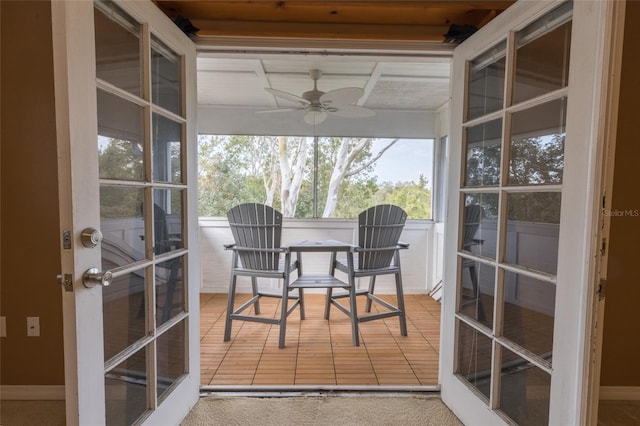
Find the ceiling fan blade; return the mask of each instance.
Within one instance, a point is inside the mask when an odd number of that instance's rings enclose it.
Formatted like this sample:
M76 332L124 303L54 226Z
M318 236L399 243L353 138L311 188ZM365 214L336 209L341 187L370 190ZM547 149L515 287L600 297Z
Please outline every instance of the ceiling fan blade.
M351 105L346 105L341 107L335 111L330 111L331 114L342 117L349 118L363 118L375 116L375 111L367 108Z
M305 114L304 119L305 122L310 125L319 124L323 122L327 119L328 114L326 112L322 111L310 111Z
M265 90L275 96L288 100L295 102L297 102L305 106L309 105L310 103L309 101L303 98L293 94L275 89L269 88L265 88Z
M364 95L364 91L362 88L354 87L346 87L343 88L332 90L324 94L320 98L320 102L324 105L338 106L343 105L349 105L354 103L360 99Z
M277 109L273 109L267 110L256 111L256 113L275 113L284 112L299 111L305 109L303 108L281 108Z

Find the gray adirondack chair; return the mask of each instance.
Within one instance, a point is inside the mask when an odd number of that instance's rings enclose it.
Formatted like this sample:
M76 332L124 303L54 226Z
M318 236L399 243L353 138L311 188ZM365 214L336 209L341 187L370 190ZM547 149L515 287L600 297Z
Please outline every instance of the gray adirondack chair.
M400 250L408 249L409 245L399 241L407 216L406 212L398 206L386 204L374 206L360 213L358 222L359 234L359 243L346 255L352 259L339 259L334 252L331 258L330 274L335 276L335 271L339 270L347 275L347 294L333 294L333 288L328 288L325 309L325 319L329 319L331 305L333 305L351 318L353 331L353 345L359 346L358 323L395 316L399 317L401 335L406 336L407 331L400 258ZM376 280L376 276L394 274L395 280L397 306L392 305L374 294ZM357 295L366 295L365 316L357 313L356 299ZM367 289L356 290L356 279L361 277L369 277L369 285ZM386 308L382 313L371 313L372 301ZM347 309L336 300L345 297L350 297L350 308Z
M244 203L230 209L227 215L235 243L224 246L233 252L224 336L224 341L230 341L231 335L232 321L237 320L275 324L279 326L279 348L285 347L286 325L287 318L299 304L300 306L300 317L304 319L303 289L297 289L297 295L289 294L293 291L289 286L291 273L300 267L298 259L292 260L290 252L287 247L281 247L282 214L268 205L253 203ZM252 297L239 307L235 308L236 286L238 276L250 276L252 287ZM261 297L273 297L281 299L281 308L278 318L273 318L260 316L260 301ZM281 295L260 291L258 287L258 278L274 278L283 280ZM255 315L243 313L253 305ZM294 302L289 306L290 298Z
M462 250L471 251L471 247L483 244L483 240L476 238L476 234L479 228L481 222L483 210L482 206L478 204L465 205L463 220ZM472 259L463 258L462 263L462 268L469 270L470 279L472 287L473 294L465 297L461 300L461 308L470 304L474 304L477 310L474 314L479 321L484 322L486 318L481 298L476 265L476 261Z

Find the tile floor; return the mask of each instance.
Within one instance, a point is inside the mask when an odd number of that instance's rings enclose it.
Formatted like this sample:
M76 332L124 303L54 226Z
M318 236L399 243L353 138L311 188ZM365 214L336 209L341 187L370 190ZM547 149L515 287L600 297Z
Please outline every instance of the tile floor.
M224 317L227 294L202 294L200 298L201 306L201 385L334 385L435 386L438 382L439 337L440 329L440 305L427 295L405 295L408 336L400 336L397 316L360 324L361 346L355 347L352 343L350 319L333 307L329 322L323 319L324 294L305 294L306 320L300 321L298 310L291 314L287 323L286 348L278 349L278 327L270 324L234 321L231 341L223 343ZM279 303L278 299L262 298L262 315L275 315ZM365 299L359 296L359 311L363 312ZM393 303L395 296L384 296Z

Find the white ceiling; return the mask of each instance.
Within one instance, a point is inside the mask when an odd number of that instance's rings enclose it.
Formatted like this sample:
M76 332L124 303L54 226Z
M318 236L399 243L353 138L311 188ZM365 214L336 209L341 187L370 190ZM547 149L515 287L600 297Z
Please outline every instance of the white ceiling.
M434 111L448 100L450 64L447 58L415 59L340 57L329 57L302 55L276 55L264 57L236 57L218 58L202 55L198 59L198 102L200 106L235 107L246 107L252 109L267 109L300 105L267 93L264 89L268 87L299 95L313 88L313 82L309 76L310 69L322 70L322 76L318 83L318 89L325 92L344 87L361 87L366 93L356 104L375 110L414 111Z

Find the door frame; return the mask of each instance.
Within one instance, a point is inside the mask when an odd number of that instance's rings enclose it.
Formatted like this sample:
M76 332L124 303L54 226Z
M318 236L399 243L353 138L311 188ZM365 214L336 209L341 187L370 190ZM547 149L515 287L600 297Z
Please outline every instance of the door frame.
M100 287L87 288L81 283L84 270L101 265L100 249L83 248L80 239L81 230L88 227L100 228L97 143L91 143L97 138L97 107L93 1L51 1L55 83L56 135L58 151L58 175L60 226L61 235L66 231L70 232L69 246L61 242L61 272L71 280L72 291L62 290L65 373L66 420L68 425L93 424L105 424L104 360L102 324L102 291ZM114 2L133 17L147 23L155 34L166 35L173 41L172 45L185 55L184 67L187 122L185 128L187 162L185 169L187 184L187 234L184 239L189 251L187 258L187 323L188 373L160 405L155 406L155 401L148 403L155 408L143 421L162 419L172 424L181 421L197 401L199 390L200 356L199 347L199 302L200 272L198 238L197 191L197 151L195 63L195 45L150 1L118 1Z
M550 424L586 424L595 420L588 406L590 401L597 400L597 390L588 392L597 372L594 363L596 348L592 344L596 334L595 330L597 290L599 281L599 265L601 225L601 184L604 171L603 157L606 146L606 112L611 102L606 75L611 58L615 56L613 30L614 16L620 17L613 2L575 2L573 9L571 56L573 61L569 73L569 101L573 106L567 112L567 128L572 127L567 134L575 142L565 144L566 160L562 196L559 262L577 267L571 271L558 265L557 283L570 283L557 286L554 331L554 354L550 401ZM454 54L452 81L461 83L452 85L451 146L447 224L457 224L460 212L461 149L464 100L465 66L456 65L456 61L466 61L506 37L509 31L518 30L560 4L560 0L545 2L517 2L459 46ZM481 424L505 421L476 396L469 387L453 375L455 350L458 229L449 226L445 243L445 280L442 315L440 376L443 400L463 422ZM587 126L584 117L592 117ZM583 210L572 206L583 206Z

